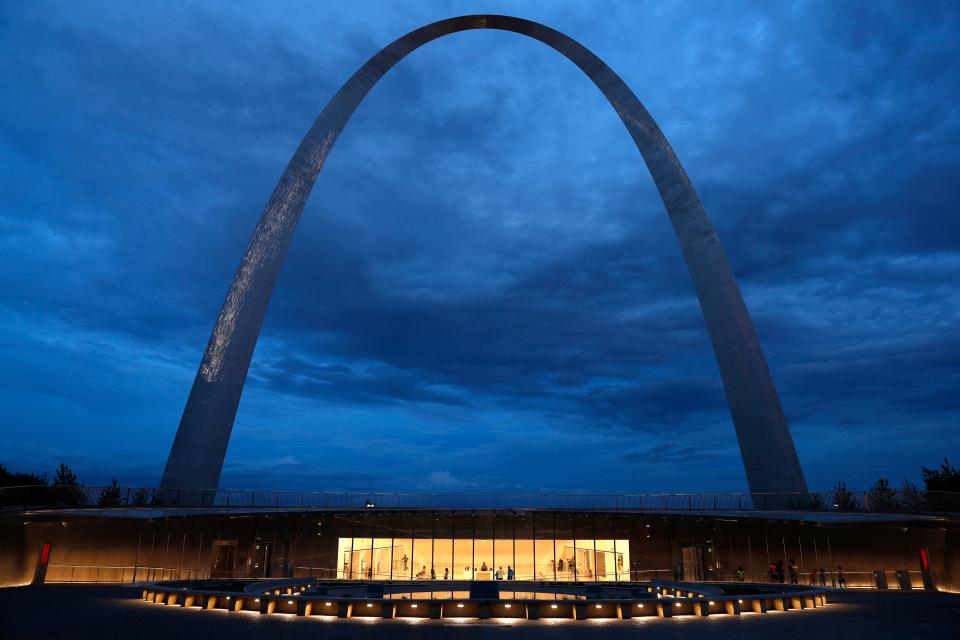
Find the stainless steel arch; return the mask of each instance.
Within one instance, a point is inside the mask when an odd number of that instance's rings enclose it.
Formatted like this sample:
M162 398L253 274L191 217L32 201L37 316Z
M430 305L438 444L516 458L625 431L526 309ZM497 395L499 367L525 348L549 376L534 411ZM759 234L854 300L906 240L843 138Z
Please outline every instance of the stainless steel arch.
M247 372L278 273L307 198L336 139L355 109L380 78L408 53L433 40L455 32L476 29L498 29L525 35L547 44L578 66L598 87L622 119L648 167L674 227L695 288L714 349L745 466L749 486L753 493L784 492L806 493L806 485L786 420L754 327L716 233L684 169L656 123L627 85L600 59L576 41L544 25L523 19L496 15L470 15L435 22L408 33L377 53L342 86L313 124L287 166L256 227L218 317L185 408L161 481L161 488L216 488Z

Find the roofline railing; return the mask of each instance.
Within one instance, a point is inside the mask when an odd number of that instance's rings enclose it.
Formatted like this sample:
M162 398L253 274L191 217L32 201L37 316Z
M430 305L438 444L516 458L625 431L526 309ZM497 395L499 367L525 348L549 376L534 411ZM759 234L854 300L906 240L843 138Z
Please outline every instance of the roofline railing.
M942 492L859 491L791 493L664 493L630 494L495 493L403 493L361 492L277 491L222 489L213 490L145 488L141 487L32 485L0 488L0 508L37 510L71 508L213 508L229 510L286 509L325 510L354 509L488 509L492 510L535 509L566 510L725 512L751 510L785 510L823 512L944 514L960 512L960 493Z

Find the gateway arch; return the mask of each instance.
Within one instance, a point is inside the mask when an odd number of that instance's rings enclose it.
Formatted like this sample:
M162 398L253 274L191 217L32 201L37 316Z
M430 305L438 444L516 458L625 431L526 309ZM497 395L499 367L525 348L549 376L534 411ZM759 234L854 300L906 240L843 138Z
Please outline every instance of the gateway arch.
M218 485L226 450L251 359L280 267L309 194L339 134L368 92L395 64L422 45L449 34L472 29L499 29L531 37L555 49L581 69L605 96L626 126L651 174L673 226L690 273L717 360L751 493L806 493L807 488L787 423L754 327L715 230L687 174L657 124L627 85L598 57L571 38L544 25L523 19L496 15L470 15L435 22L408 33L372 56L336 93L308 131L282 175L254 231L215 324L186 405L164 472L160 488L214 489Z

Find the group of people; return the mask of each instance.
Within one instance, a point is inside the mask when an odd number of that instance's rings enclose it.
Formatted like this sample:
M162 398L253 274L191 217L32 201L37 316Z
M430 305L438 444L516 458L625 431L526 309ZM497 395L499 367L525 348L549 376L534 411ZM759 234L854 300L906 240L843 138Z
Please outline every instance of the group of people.
M769 565L768 571L771 582L782 584L786 582L786 574L783 560L777 560ZM795 559L791 558L788 567L790 584L799 584L799 568Z
M770 564L768 569L770 582L784 584L788 574L790 584L800 584L799 568L795 559L791 558L785 575L783 560L778 560ZM822 567L812 569L808 575L808 585L825 587L827 583L827 571ZM845 590L847 583L842 567L838 565L835 577L835 586ZM745 577L742 565L737 568L736 577L737 581L744 581Z
M495 580L503 580L505 579L510 581L515 580L515 571L511 565L508 565L505 572L502 566L493 571L493 576ZM484 560L481 565L479 571L486 572L491 570L492 564L489 568ZM469 571L469 567L465 568Z
M493 573L494 580L515 580L515 571L512 566L508 565L506 571L500 565ZM428 571L426 565L422 565L421 570L415 574L415 579L422 580L426 579ZM479 568L474 567L474 572L489 572L491 568L487 566L486 562L483 562ZM429 571L429 580L437 580L436 570L432 566ZM451 577L449 568L444 568L442 579L448 581ZM464 575L469 576L471 572L470 565L464 567Z

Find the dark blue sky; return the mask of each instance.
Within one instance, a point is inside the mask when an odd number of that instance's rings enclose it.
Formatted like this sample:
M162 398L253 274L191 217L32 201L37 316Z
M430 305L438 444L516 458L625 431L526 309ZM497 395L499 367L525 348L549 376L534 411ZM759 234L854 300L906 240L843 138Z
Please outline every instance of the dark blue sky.
M960 455L960 12L956 3L356 2L344 3L6 2L0 8L0 459L12 469L50 472L64 460L88 483L156 484L212 324L254 224L299 139L340 84L382 46L426 22L466 13L507 13L547 23L587 45L624 78L658 121L684 164L714 221L757 325L811 487L866 486L878 476L919 480L919 466ZM221 486L334 490L648 492L747 488L711 348L675 237L644 164L613 110L574 66L542 44L508 33L470 31L435 42L409 56L376 87L349 123L320 176L286 261L258 347L228 453Z

